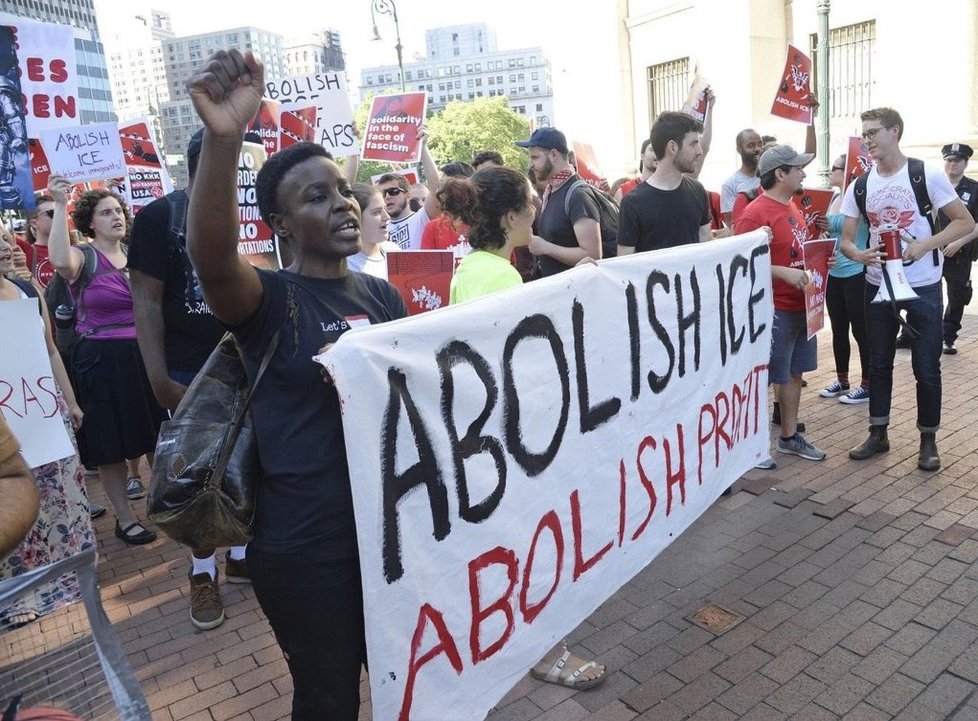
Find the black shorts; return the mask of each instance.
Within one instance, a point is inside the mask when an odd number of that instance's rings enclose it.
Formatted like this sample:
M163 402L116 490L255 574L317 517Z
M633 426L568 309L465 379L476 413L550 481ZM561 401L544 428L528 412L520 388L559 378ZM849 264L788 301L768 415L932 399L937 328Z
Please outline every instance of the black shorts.
M78 402L84 413L83 428L78 438L86 464L107 465L122 462L154 451L159 430L164 414L155 399L135 340L96 340L82 339L76 347L70 371Z

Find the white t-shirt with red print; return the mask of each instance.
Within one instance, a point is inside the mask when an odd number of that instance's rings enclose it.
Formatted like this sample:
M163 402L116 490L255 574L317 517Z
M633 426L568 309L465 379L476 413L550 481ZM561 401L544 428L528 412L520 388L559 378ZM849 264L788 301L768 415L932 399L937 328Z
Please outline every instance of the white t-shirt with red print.
M904 245L929 238L932 234L927 218L920 215L918 205L910 182L907 164L890 177L881 177L875 164L868 173L867 180L866 208L870 229L870 246L879 243L875 228L885 224L895 224L903 230ZM915 262L904 267L904 274L911 286L924 286L939 282L942 276L943 256L938 252L938 264L934 264L934 253L928 251ZM935 212L958 197L943 171L925 165L925 180L926 188ZM851 218L860 218L860 212L855 200L855 183L851 183L846 192L841 209L842 214ZM869 266L866 273L866 281L877 286L882 283L881 269Z

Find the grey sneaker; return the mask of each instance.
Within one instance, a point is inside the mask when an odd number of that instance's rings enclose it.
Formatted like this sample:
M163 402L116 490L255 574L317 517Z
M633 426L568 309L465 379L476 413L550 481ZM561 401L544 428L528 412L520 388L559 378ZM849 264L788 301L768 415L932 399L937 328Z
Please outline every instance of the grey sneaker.
M755 464L755 469L764 470L773 470L777 468L777 464L773 458L769 457Z
M227 582L239 584L251 583L250 574L245 559L237 560L231 558L229 550L225 552L225 578Z
M140 478L136 477L133 477L128 479L126 487L126 495L129 500L137 500L143 498L146 494L145 488Z
M825 459L826 453L812 445L801 435L797 433L789 439L778 438L777 449L779 453L793 454L805 459L815 461L820 461Z
M203 630L212 629L224 623L225 615L216 576L213 580L208 572L201 573L193 576L192 571L188 574L190 579L191 597L191 622L197 628Z

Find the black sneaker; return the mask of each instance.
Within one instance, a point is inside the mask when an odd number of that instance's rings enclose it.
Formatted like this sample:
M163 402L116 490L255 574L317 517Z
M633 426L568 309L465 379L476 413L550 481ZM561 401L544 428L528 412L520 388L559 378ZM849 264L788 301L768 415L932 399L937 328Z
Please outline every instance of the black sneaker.
M901 333L898 337L896 341L896 349L911 349L911 341L909 337L905 333Z
M955 355L959 351L954 347L953 342L949 342L945 341L943 349L943 354L948 355Z
M230 557L230 551L226 551L225 556L225 580L230 583L240 584L251 583L250 574L245 559L236 560Z

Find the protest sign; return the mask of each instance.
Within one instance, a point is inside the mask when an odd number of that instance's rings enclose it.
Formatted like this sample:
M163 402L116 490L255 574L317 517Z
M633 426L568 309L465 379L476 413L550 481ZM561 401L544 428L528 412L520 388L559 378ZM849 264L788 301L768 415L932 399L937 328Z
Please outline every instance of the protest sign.
M165 166L148 119L139 119L126 122L119 127L120 138L127 164L127 199L134 214L153 201L173 191L173 185Z
M290 110L282 109L279 121L279 148L283 149L300 142L316 142L317 129L316 128L317 109L314 105L306 107L296 107Z
M79 125L80 121L78 102L78 79L76 67L76 54L72 27L67 25L26 21L18 18L17 22L10 25L14 33L14 42L20 74L20 84L28 137L37 138L43 129L61 126Z
M411 315L433 310L448 305L450 288L455 266L455 253L451 250L403 250L386 254L389 282L395 286L404 300Z
M427 94L422 92L377 96L373 100L366 127L361 155L361 159L391 162L414 163L420 161L421 143L419 133L425 117Z
M846 157L845 179L842 193L847 189L848 185L861 175L868 172L874 161L861 137L854 136L849 138Z
M817 238L823 234L817 223L818 218L827 216L830 203L833 196L833 191L821 189L812 189L804 188L800 197L796 196L795 201L802 212L808 229L808 235L812 238Z
M357 155L360 151L358 140L354 132L354 114L350 102L344 73L325 72L311 75L270 80L266 82L265 96L280 103L287 108L315 104L317 136L316 141L337 157Z
M771 114L776 116L803 123L810 124L812 120L811 93L810 83L812 66L811 59L789 43L784 72L773 102Z
M682 108L682 112L692 117L701 123L705 121L706 115L709 105L708 95L709 85L697 72L689 89L686 100Z
M343 413L362 572L373 716L383 720L444 721L481 719L539 658L662 551L742 474L768 455L767 374L773 312L768 241L760 231L722 241L614 258L459 305L382 325L350 330L321 359L334 379Z
M73 455L74 449L60 413L56 386L44 338L37 299L23 299L0 302L0 323L7 341L0 345L0 412L21 444L21 452L28 466L35 467Z
M239 156L238 179L239 235L238 250L239 254L245 256L252 265L259 268L276 270L282 268L277 239L265 221L261 218L257 200L256 181L258 172L266 160L265 148L261 143L251 142L244 142Z
M806 241L803 247L805 268L810 275L811 281L804 289L808 338L814 337L824 326L825 297L828 279L828 260L837 247L838 239L821 239Z
M607 181L602 175L593 146L583 142L574 140L571 142L577 163L577 171L581 178L592 183L599 185L603 184L607 185Z
M66 126L41 131L40 138L52 173L61 175L73 183L83 181L125 176L125 158L120 139L118 126L114 123L101 123L81 126Z
M245 140L263 144L266 158L278 151L279 147L279 123L280 107L278 102L263 97L255 114L245 133Z
M33 210L35 206L32 188L32 177L28 151L28 138L25 121L15 36L16 30L11 26L0 26L0 208L7 210Z

